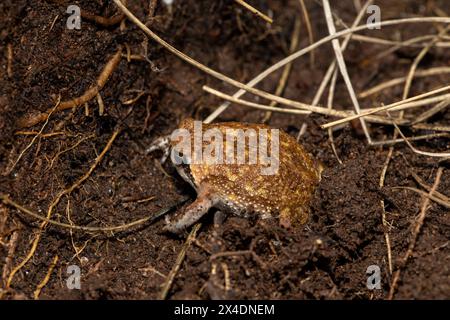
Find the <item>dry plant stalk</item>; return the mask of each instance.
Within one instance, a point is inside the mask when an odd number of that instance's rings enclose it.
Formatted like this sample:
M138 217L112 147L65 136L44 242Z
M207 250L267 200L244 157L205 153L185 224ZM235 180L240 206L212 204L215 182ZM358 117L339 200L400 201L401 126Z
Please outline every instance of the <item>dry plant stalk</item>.
M39 299L40 294L42 290L49 281L52 273L57 264L57 263L59 259L58 255L55 255L52 262L49 267L47 272L46 275L43 280L39 283L34 292L34 298L35 300Z
M50 111L46 117L44 125L43 125L38 133L33 137L31 141L23 150L19 155L18 157L8 170L7 169L5 175L7 175L11 173L14 169L17 164L24 155L28 149L32 147L32 146L35 142L42 134L49 121L50 117L55 110L57 109L60 104L60 95L55 105Z
M117 14L111 17L105 17L96 15L90 12L85 10L81 10L81 17L84 19L95 22L95 23L104 27L108 27L113 26L120 23L125 17L126 16L122 13Z
M397 269L394 274L390 289L388 296L388 300L392 300L394 296L397 285L400 278L401 271L406 265L414 250L416 242L424 221L430 200L430 197L424 197L420 213L417 219L412 232L412 238L409 243L408 248L401 260ZM435 181L431 190L428 195L431 196L436 190L440 182L441 177L444 169L443 167L439 167L437 171Z
M147 222L151 222L159 218L164 215L175 206L177 206L187 200L185 199L181 200L173 206L166 207L160 210L156 213L150 216L142 218L126 224L116 226L104 227L100 227L80 226L73 224L69 224L56 221L40 215L28 209L14 201L9 198L8 196L0 194L0 200L6 205L12 206L21 212L42 222L50 224L63 228L76 231L91 232L117 232L126 230L136 226L141 225Z
M107 144L103 150L95 160L93 164L85 175L84 175L79 179L70 187L60 192L53 202L50 205L48 209L46 219L50 220L53 210L57 205L62 197L69 194L83 183L88 178L98 165L112 146L112 144L120 132L120 128L113 133ZM27 255L11 272L6 283L6 287L9 288L16 273L25 266L28 262L33 256L36 250L40 240L43 231L49 222L44 220L39 226L39 230L34 239L31 247ZM8 198L6 196L2 196L2 200L4 201Z
M306 104L277 96L264 91L251 87L256 84L270 74L294 60L316 48L328 42L338 38L358 31L367 29L372 24L367 24L344 30L323 38L315 43L288 56L266 70L253 80L247 85L233 79L220 73L193 59L184 53L172 46L152 31L133 14L128 9L120 0L113 0L120 9L125 13L127 17L149 36L169 51L185 61L206 73L218 79L241 89L236 95L241 95L246 91L267 99L282 104L290 104L305 108L311 107ZM438 17L424 17L420 18L408 18L382 21L379 25L384 26L396 25L406 23L420 23L427 22L450 23L450 18ZM222 106L212 115L205 120L205 123L212 121L211 117L216 117L227 108Z
M278 83L275 93L278 96L282 94L284 90L292 68L292 63L288 63L284 68L281 76ZM301 26L301 23L299 19L296 19L294 26L294 29L292 33L289 52L292 53L297 49ZM261 122L263 123L267 123L272 115L272 111L267 111L264 116ZM273 101L270 104L271 107L276 107L277 103Z
M92 86L82 95L73 99L59 103L58 107L54 111L56 112L69 109L80 106L86 103L95 97L104 86L108 80L111 75L117 67L121 59L122 51L121 46L117 51L105 65L102 71L97 79L96 83ZM32 115L22 118L18 122L18 126L23 128L26 127L30 127L47 119L52 109L50 109L45 112L38 114Z
M245 0L233 0L237 3L257 16L261 18L267 22L271 24L273 23L273 19L268 16L264 14L260 11L244 1Z
M184 260L186 253L188 249L196 238L197 233L201 227L201 223L197 223L197 224L193 226L187 238L178 255L175 263L165 281L162 287L162 289L159 295L159 300L164 300L166 299L175 278L175 277L179 270Z
M13 74L13 68L12 70L13 62L13 47L11 43L10 42L7 46L7 76L10 78L12 78Z
M307 30L310 45L314 44L314 37L312 28L311 23L306 5L305 4L304 0L299 0L300 5L304 18ZM315 59L314 50L311 50L310 55L310 63L312 68L314 68L315 63Z

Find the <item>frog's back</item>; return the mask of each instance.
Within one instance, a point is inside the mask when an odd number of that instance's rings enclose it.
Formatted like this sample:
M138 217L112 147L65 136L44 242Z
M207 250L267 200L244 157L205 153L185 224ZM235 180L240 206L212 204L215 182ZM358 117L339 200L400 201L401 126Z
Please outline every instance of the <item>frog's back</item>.
M206 184L218 194L222 196L224 200L235 208L244 211L252 211L269 214L277 212L287 216L290 221L303 223L307 215L305 211L314 189L320 178L320 171L315 161L295 139L281 130L277 131L266 125L254 124L246 124L231 122L222 124L204 125L204 130L215 128L219 130L225 138L233 129L236 135L242 129L247 135L245 146L245 163L209 163L191 164L191 171L197 184ZM267 165L261 164L258 151L262 147L260 143L251 143L252 132L259 134L260 130L267 131L268 144L266 148L269 152ZM270 155L271 144L278 132L279 150ZM230 141L224 140L224 160L226 147L237 148L233 141L233 146L229 145ZM258 163L249 163L251 155L255 156L255 152L258 156ZM207 148L208 144L203 144L203 151ZM235 150L236 157L239 150ZM277 170L268 170L270 168Z

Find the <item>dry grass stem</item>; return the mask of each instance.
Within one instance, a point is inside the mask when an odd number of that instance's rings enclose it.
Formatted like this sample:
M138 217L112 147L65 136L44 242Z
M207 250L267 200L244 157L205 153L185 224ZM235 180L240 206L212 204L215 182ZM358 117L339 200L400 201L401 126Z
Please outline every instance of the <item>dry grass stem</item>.
M201 226L201 223L196 223L193 227L180 251L178 255L175 263L166 279L164 283L161 291L159 297L160 300L164 300L166 299L175 278L175 277L179 270L184 260L187 251L191 244L195 239L198 232Z
M416 220L412 233L412 237L408 245L408 248L401 260L397 269L394 274L391 284L390 289L388 296L388 300L392 300L394 296L395 292L397 288L397 284L400 278L401 270L405 267L407 263L409 258L411 257L417 241L417 239L423 225L427 210L430 202L430 198L437 188L440 182L441 177L443 172L443 167L439 167L437 171L435 181L432 188L428 194L428 197L424 197L424 198L419 215Z
M261 18L267 22L271 24L273 23L273 19L264 14L260 11L244 1L245 0L234 0L234 1L248 10L252 13Z
M117 67L121 59L122 49L123 48L119 48L109 61L107 62L99 76L95 84L90 87L84 94L80 96L70 100L61 102L56 109L55 112L74 108L82 105L86 103L95 97L102 89L108 80L111 75ZM47 119L52 109L42 113L32 115L22 118L18 122L18 126L23 128L26 127L30 127Z

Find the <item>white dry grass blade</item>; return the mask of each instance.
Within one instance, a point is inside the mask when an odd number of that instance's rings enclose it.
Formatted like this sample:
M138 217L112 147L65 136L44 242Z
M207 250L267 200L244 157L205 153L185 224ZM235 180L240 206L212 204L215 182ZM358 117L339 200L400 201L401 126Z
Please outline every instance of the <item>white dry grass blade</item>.
M352 36L353 40L375 44L389 46L396 46L396 48L403 47L409 47L420 48L425 46L428 44L419 43L417 42L421 42L429 40L435 37L435 35L425 35L417 37L412 38L404 41L398 41L370 36L355 34ZM450 43L442 41L440 41L435 44L436 47L442 47L446 48L450 47ZM392 48L388 49L392 51Z
M326 87L331 80L327 102L327 108L332 110L333 106L334 93L338 74L336 68L336 57L328 68L314 97L311 105L317 105L319 102L324 92ZM363 7L359 7L359 12L357 16L352 25L352 28L356 27L361 21L364 16L369 5L373 4L373 0L368 0ZM328 128L328 135L332 150L336 158L340 164L343 164L338 154L334 141L333 128ZM351 39L355 35L349 34L345 37L341 47L341 52L345 51Z
M312 101L312 105L318 105L319 102L331 78L336 67L336 60L333 61L328 68L322 81ZM359 12L358 16L357 16L352 25L352 28L354 28L359 24L366 13L367 7L373 3L373 0L369 0ZM355 35L351 34L345 35L345 37L341 47L341 51L344 52L346 49L351 39Z
M278 112L282 113L306 115L311 113L311 111L305 110L285 108L276 107L269 105L265 105L257 103L244 100L230 96L219 91L209 87L205 85L203 86L203 90L220 98L228 101L234 103L249 107L256 109L273 112Z
M442 101L437 104L432 108L424 112L411 122L412 125L417 124L423 122L449 106L450 104L450 99L447 99Z
M288 103L309 107L309 105L299 102L277 96L261 90L258 90L252 87L270 74L275 71L301 56L322 45L334 39L356 32L367 29L372 24L367 24L341 31L323 38L313 44L290 55L268 68L256 78L252 80L250 84L244 84L220 73L198 62L169 44L152 31L134 15L128 9L120 0L113 0L122 12L135 24L149 36L165 48L180 58L208 74L218 79L241 89L237 92L242 92L239 96L247 91L266 99L286 105ZM421 23L428 22L443 23L450 24L450 18L442 17L422 17L418 18L408 18L382 21L379 26L389 26L407 23ZM236 97L237 93L233 96Z
M296 109L286 108L280 108L272 109L273 106L252 102L231 96L220 91L206 86L203 86L203 90L220 98L237 104L257 108L262 110L279 111L284 113L299 114L303 114L297 111L318 113L319 114L347 119L356 113L352 110L336 110L334 109L315 106L311 106L305 110L305 109L300 108L296 105L291 105ZM395 119L395 121L385 117L377 116L364 115L366 121L380 124L393 125L394 122L399 125L410 125L410 121L405 119ZM417 101L409 103L405 103L405 107L403 105L397 106L398 102L382 108L390 107L393 110L398 108L414 107L420 105L429 104L431 100L435 101L439 101L450 98L450 94ZM411 126L415 129L419 129L450 132L450 127L419 124ZM375 112L379 112L380 108L369 109ZM343 125L336 125L333 129L337 128L341 129ZM409 99L412 100L416 99L416 96ZM379 143L384 144L385 140ZM377 142L372 142L373 144L377 144ZM424 95L430 94L429 92Z
M450 137L450 134L446 132L442 133L437 133L422 135L410 137L407 137L407 140L411 141L415 141L426 140L437 138ZM373 145L379 146L386 145L393 145L401 143L406 143L404 139L402 138L394 138L396 139L392 139L377 141L373 142Z
M330 85L328 99L327 103L327 107L328 109L332 109L334 97L335 87L337 81L337 77L338 73L337 70L334 70ZM329 139L332 149L333 152L336 158L340 164L344 164L343 163L339 156L335 145L333 132L332 128L327 128Z
M271 24L273 23L273 19L263 13L259 10L255 8L249 4L242 0L233 0L237 3L243 7L248 10L252 13L266 21L267 23Z
M405 142L414 153L426 156L432 157L445 158L449 158L450 156L450 152L429 152L420 150L414 147L408 139L403 133L398 126L394 123L395 128L404 140ZM389 113L387 111L388 116L390 117Z
M434 37L420 52L415 59L412 65L406 78L404 90L403 95L403 99L406 99L408 96L414 79L415 73L420 62L429 51L440 38L445 35L448 30L450 26L446 26L448 27L442 29L437 36Z
M373 87L362 92L357 96L360 98L366 98L379 92L387 89L394 86L402 84L406 81L407 77L398 77L379 84ZM450 67L437 67L428 69L416 71L415 76L416 78L432 76L446 74L450 74Z
M391 110L402 110L408 108L414 107L420 105L427 104L444 100L449 99L450 95L446 94L441 96L428 99L421 99L438 93L450 90L450 86L446 86L441 88L437 89L403 100L384 106L376 108L369 109L365 111L358 115L354 115L341 119L334 121L321 125L321 128L324 129L345 123L359 118L368 116L377 113L384 111Z
M333 38L332 44L336 57L337 62L342 76L346 85L351 99L357 114L361 114L360 106L356 94L349 76L339 41L339 40ZM330 35L336 34L336 30L333 19L330 5L328 0L323 0L323 6L327 24ZM367 140L370 145L372 141L365 121L363 118L359 118L363 130Z
M356 26L339 32L332 36L328 36L307 47L300 50L291 55L290 55L271 66L262 72L246 84L246 87L253 87L263 80L269 75L285 65L323 44L331 40L342 36L351 35L352 33L367 29L369 25ZM387 26L406 23L437 22L444 23L450 23L450 18L434 17L427 17L423 18L409 18L392 20L382 21L380 26ZM223 103L212 113L206 118L205 123L209 123L213 121L223 112L227 109L230 104L228 101ZM248 90L240 89L233 94L233 98L238 98L245 94ZM274 100L282 104L285 104L279 100ZM330 71L330 78L333 72Z

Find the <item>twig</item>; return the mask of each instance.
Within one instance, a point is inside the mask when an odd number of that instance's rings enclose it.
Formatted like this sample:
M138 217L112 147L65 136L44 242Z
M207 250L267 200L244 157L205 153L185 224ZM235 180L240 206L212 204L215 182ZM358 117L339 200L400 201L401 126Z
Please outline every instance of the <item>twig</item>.
M381 210L381 217L386 246L387 252L388 264L389 274L391 275L393 271L392 262L392 255L390 237L386 218L385 203L384 199L380 200L382 212ZM380 177L379 184L380 188L384 188L385 179L389 164L393 154L394 148L390 147L388 153L388 154L384 163L382 171Z
M244 90L241 94L247 91L267 99L281 103L295 102L251 87L273 72L306 53L332 40L351 33L367 29L371 24L364 25L349 29L344 30L328 36L305 48L300 50L289 56L267 69L247 85L237 81L218 72L198 62L172 46L157 35L146 26L122 4L121 0L113 0L116 4L127 16L135 24L149 36L165 48L185 61L212 76L220 80ZM405 23L414 23L433 22L450 23L450 18L436 17L426 17L424 18L412 18L392 20L388 20L380 22L381 26L395 25ZM216 111L214 118L226 108L221 106ZM210 115L204 122L211 121L211 117L214 115ZM302 104L298 102L296 104Z
M55 111L60 111L80 106L94 98L104 86L111 75L117 67L121 59L122 49L121 46L107 63L106 63L95 84L88 89L83 95L67 101L61 102ZM30 127L34 125L47 119L49 115L51 109L45 112L21 118L18 122L18 127Z
M450 86L446 86L441 88L433 90L429 92L422 94L387 105L381 107L373 108L355 115L349 116L349 117L330 122L320 126L324 129L331 127L344 123L349 122L356 119L377 113L388 110L402 110L427 104L448 99L450 95L445 94L437 98L426 99L420 100L420 99L442 92L450 90Z
M330 86L327 104L328 109L332 109L334 96L335 87L337 79L337 74L338 76L337 70L335 70L332 77ZM334 140L334 137L332 128L327 128L330 143L334 154L339 163L341 164L343 163L340 158L337 152Z
M322 97L323 93L331 78L334 73L336 66L336 57L328 68L314 97L311 105L317 105ZM352 25L352 29L358 26L358 25L365 16L367 7L372 4L374 0L368 0L357 16ZM346 49L350 41L355 35L351 33L346 35L341 46L341 50L343 53Z
M273 23L273 20L269 17L261 12L257 9L242 0L234 0L234 1L248 10L254 14L261 18L267 22L271 24Z
M338 64L340 71L348 90L351 99L354 107L357 114L361 114L360 106L355 92L349 76L341 48L338 39L332 40L332 45L336 56L336 60ZM328 0L322 0L327 24L330 35L336 34L336 30L332 16L331 11L330 5ZM363 118L359 118L361 123L362 128L369 144L373 141L372 140L365 121Z
M225 291L229 291L231 287L230 276L228 267L226 263L221 263L222 271L223 269L224 275Z
M35 300L39 299L39 296L42 289L43 289L50 279L52 273L59 259L58 255L55 255L55 256L51 264L50 265L46 275L40 284L39 282L39 284L34 292L34 298Z
M313 99L312 104L317 106L322 96L324 91L330 80L331 81L327 103L328 109L333 109L333 104L334 94L337 78L336 61L336 57L328 68L322 81ZM357 16L352 25L352 27L356 27L360 22L364 16L367 8L374 0L368 0L365 4L360 10ZM334 141L333 130L330 128L327 130L333 153L340 164L342 164L342 162L338 155ZM340 48L343 53L345 51L351 39L355 35L350 34L346 35Z
M104 105L103 99L100 93L97 93L96 97L97 99L97 103L99 107L98 112L99 110L99 116L103 116L105 108Z
M432 187L427 184L421 179L419 175L418 175L413 171L411 170L410 172L416 182L426 190L429 191L431 191ZM448 197L445 195L437 191L436 191L432 194L435 196L445 201L450 203L450 197Z
M275 95L279 96L283 93L292 68L292 63L288 63L284 68L281 76L278 83L275 93ZM301 23L299 19L296 19L295 22L294 29L292 33L289 52L292 53L297 49L298 45L299 36L301 27ZM267 111L264 117L261 122L266 123L270 118L272 114L272 111ZM273 101L270 104L271 107L276 107L277 103Z
M352 39L362 42L372 43L375 44L392 46L396 46L396 48L390 50L390 52L394 51L402 47L410 47L419 48L427 45L422 43L418 44L415 43L428 40L435 37L435 35L427 35L415 37L404 41L397 41L386 39L379 38L371 36L355 34ZM437 47L442 47L446 48L450 46L449 42L438 42L434 45ZM447 37L441 37L444 39L450 39Z
M81 265L82 263L82 261L80 257L79 256L81 252L85 249L87 245L89 240L87 240L81 248L75 245L75 242L73 236L73 230L71 229L69 229L70 237L72 246L75 252L74 258L75 256L80 262ZM67 199L66 211L67 215L67 219L72 227L74 224L71 218L71 216L70 211L71 213L70 204L70 199Z
M425 197L424 201L423 201L420 213L417 219L412 233L412 237L409 243L408 248L405 254L402 258L392 280L387 300L392 300L394 296L400 276L401 271L406 265L409 259L412 254L419 234L423 225L426 214L430 200L430 197ZM428 195L431 196L433 192L438 188L443 171L443 167L439 167L437 171L436 177L433 186Z
M90 168L87 173L80 178L70 187L62 191L55 199L50 205L48 209L46 219L51 219L52 212L63 196L70 194L74 190L80 186L90 175L101 161L112 145L112 144L120 132L120 129L117 129L113 134L109 140L107 144L99 156L95 160L94 164ZM27 262L31 259L35 252L40 240L42 232L46 226L50 222L44 221L39 226L40 231L36 234L29 252L25 258L12 270L8 278L7 283L7 288L9 288L13 279L15 274L22 268L26 265ZM2 197L5 199L5 196Z
M450 132L450 126L431 125L425 124L417 124L412 126L413 129L425 130L440 131L446 132Z
M307 8L305 4L304 0L299 0L300 4L301 10L303 14L307 30L310 45L314 43L314 37L310 20ZM310 60L311 68L314 68L315 63L315 59L314 50L311 50L310 55Z
M96 15L90 12L85 10L81 10L81 17L87 20L95 22L95 23L104 27L108 27L113 26L120 23L125 17L126 16L122 13L116 14L111 17L105 17Z
M201 226L201 223L196 223L193 227L186 240L183 246L178 255L175 263L166 279L159 297L160 300L165 300L171 287L175 277L178 272L185 257L187 249L188 249L195 238L197 233Z
M403 92L402 99L403 100L407 99L411 86L413 80L418 66L420 62L429 50L439 38L442 35L446 32L447 28L440 32L438 37L433 38L420 52L415 58L405 79L405 84ZM391 249L389 237L389 233L386 231L387 227L384 198L382 201L381 199L382 211L382 221L384 229L385 235L385 239L388 252L389 271L392 275L392 264ZM384 181L387 169L389 165L393 152L393 146L390 146L388 154L382 172L380 179L380 188L384 187ZM395 141L398 133L402 134L399 129L394 132L393 139L391 139ZM404 111L400 111L399 119L403 119ZM405 137L405 143L407 141Z
M60 102L61 96L59 96L57 101L55 105L50 111L46 117L45 123L43 125L38 133L33 137L31 141L19 155L15 162L12 165L6 172L5 175L7 175L11 173L14 169L17 164L26 152L42 134L49 121L50 117L55 110L57 109L60 104Z
M366 98L379 92L394 86L402 84L406 81L406 77L398 77L400 78L395 78L385 82L379 84L369 89L362 92L357 96L360 98ZM425 77L437 75L450 73L450 67L435 67L437 68L432 68L425 70L420 70L415 73L415 77Z
M423 58L428 52L433 45L438 41L439 37L443 35L449 30L450 26L448 26L441 31L440 31L438 35L429 42L420 52L415 59L406 78L406 80L403 95L403 99L406 99L408 97L412 82L418 65Z
M295 109L282 108L265 105L244 100L232 97L212 88L203 85L203 90L216 96L229 101L257 109L283 113L298 114L310 114L311 111Z
M416 70L420 62L429 50L433 45L439 38L437 37L432 39L420 52L416 57L413 62L411 66L407 76L405 80L405 84L402 97L402 101L408 98L411 85L415 75ZM404 111L402 110L399 115L398 119L403 119L404 115ZM395 140L397 137L398 131L394 131L394 134L393 139ZM443 35L445 33L440 31L439 35ZM447 28L444 30L447 30L448 26ZM388 160L386 161L389 161L389 157Z
M421 36L409 39L404 41L400 44L396 45L393 47L385 51L380 53L373 58L373 60L379 60L403 47L410 46L408 45L414 44L420 41L427 40L427 39L435 37L437 35L424 35L426 36Z
M393 123L394 126L397 130L406 143L410 148L413 152L418 154L432 157L436 157L445 158L450 157L450 152L429 152L423 151L416 149L404 135L400 129L397 124Z
M66 135L66 132L60 131L56 132L52 132L45 134L41 134L42 139L43 138L47 138L60 135ZM37 135L40 133L37 131L17 131L13 133L16 135Z
M423 191L416 188L410 187L405 187L392 187L392 189L398 189L409 190L417 193L432 200L437 203L445 207L450 209L450 201L447 199L445 200L438 196L438 192L430 190L429 193L427 193Z
M294 114L306 114L311 112L315 112L320 114L339 117L346 118L350 116L350 115L354 115L354 111L342 110L336 110L322 107L314 106L303 106L301 109L296 103L290 104L293 107L298 109L281 108L277 107L277 108L270 107L269 105L265 105L244 100L230 96L222 92L215 89L209 87L205 85L202 89L207 92L229 101L246 106L264 110L270 110L276 112L280 112ZM369 122L388 124L392 125L394 120L390 120L388 119L376 116L367 116L366 119ZM395 120L402 125L407 123L407 121L401 121Z
M412 141L429 140L427 139L435 138L450 137L450 134L446 132L442 132L444 133L437 133L421 135L409 137L407 137L407 140ZM400 143L406 143L404 139L402 138L394 138L396 139L382 140L373 142L372 145L380 146L385 145L392 145Z
M28 209L14 201L9 198L8 196L0 194L0 199L5 205L9 205L30 216L41 221L60 227L68 229L77 231L96 232L114 232L123 231L139 225L141 225L147 222L152 222L158 219L164 215L175 207L186 201L188 199L183 199L179 202L172 206L167 207L162 209L158 211L154 214L150 216L125 224L117 226L105 227L97 227L81 226L59 222L40 215Z
M13 64L13 47L11 43L8 43L7 48L7 76L10 78L12 78L13 74L12 66Z
M450 104L450 99L449 99L441 101L432 108L424 112L418 116L415 120L410 123L413 124L413 125L424 121L435 115L437 113L448 107Z
M5 259L5 264L3 265L2 274L2 287L7 287L6 285L6 281L5 281L10 273L12 262L13 264L13 258L17 247L17 243L19 238L19 233L18 231L14 231L11 236L10 240L8 243L8 251L7 255Z
M233 97L238 98L242 96L247 91L257 95L262 91L258 90L250 90L246 87L253 87L272 73L291 61L298 58L325 43L341 36L350 36L355 32L366 29L369 25L357 26L356 25L351 28L337 33L324 38L306 48L300 50L278 62L265 70L257 76L247 83L245 90L241 88L233 94ZM228 101L223 103L212 113L204 120L206 124L211 122L227 109L230 104ZM416 23L425 21L422 19L428 20L428 18L421 18L415 22L415 18L409 18L407 19L381 21L380 25L386 26L410 22ZM365 11L361 11L357 19L363 19ZM326 76L331 77L333 71L330 65L329 72L327 72ZM319 101L321 95L317 95ZM281 102L275 98L272 100ZM284 103L289 99L283 99ZM369 0L367 5L373 0ZM325 80L321 83L325 84ZM323 90L324 89L326 85L324 85ZM315 106L317 103L313 103Z

